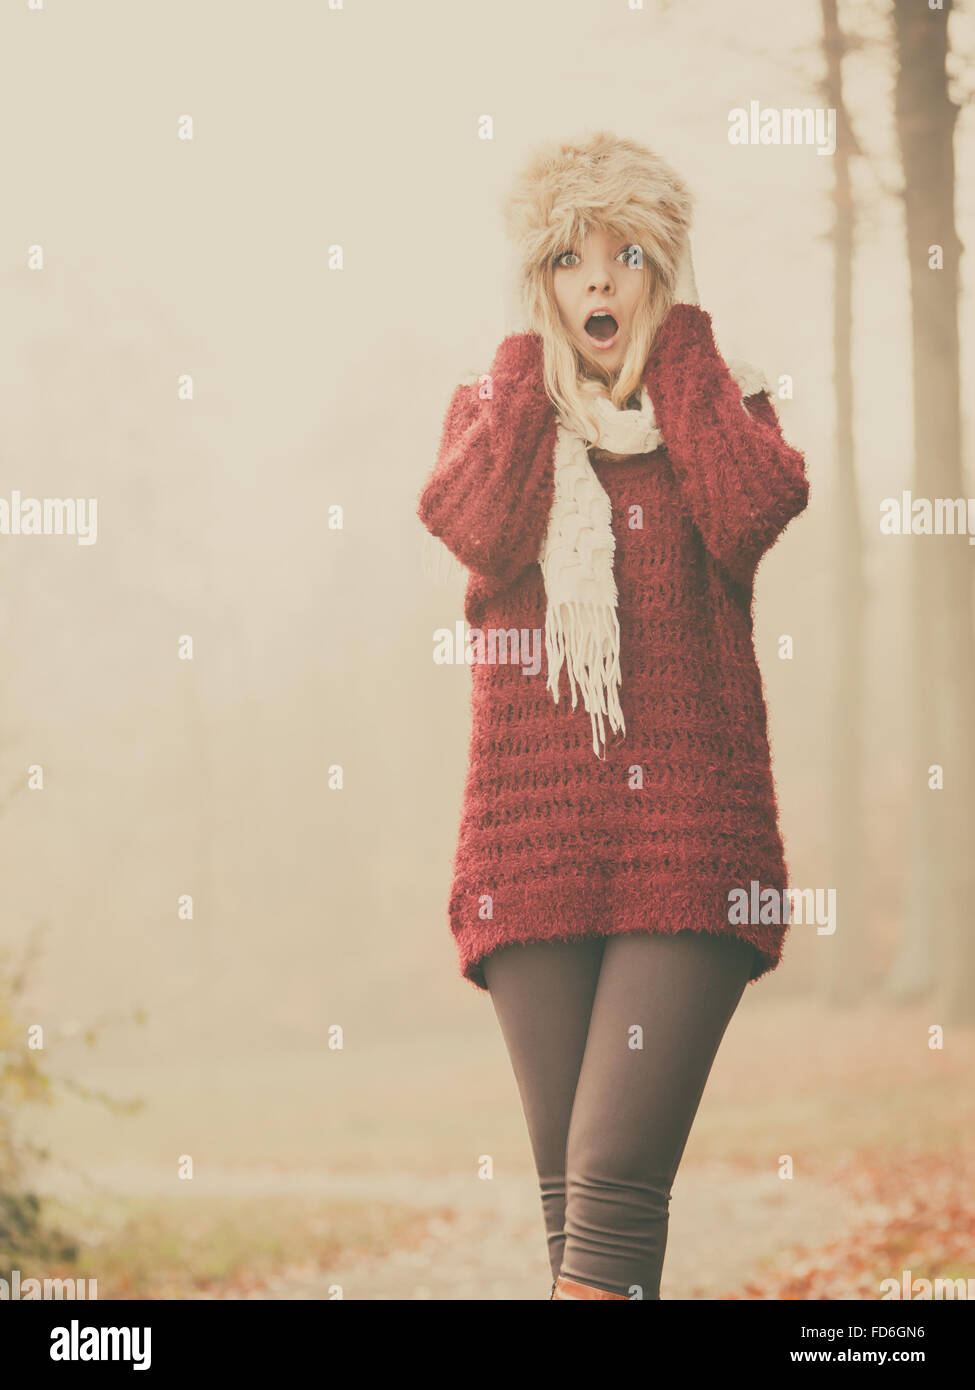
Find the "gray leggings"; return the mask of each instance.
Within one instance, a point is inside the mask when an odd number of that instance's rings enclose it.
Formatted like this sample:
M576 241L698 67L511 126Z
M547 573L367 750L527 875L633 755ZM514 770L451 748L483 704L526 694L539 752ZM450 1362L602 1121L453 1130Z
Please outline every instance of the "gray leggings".
M484 972L520 1092L538 1176L553 1280L560 1274L611 1293L657 1300L667 1238L671 1188L718 1048L754 967L754 948L734 938L689 930L670 935L643 933L504 946L485 959Z

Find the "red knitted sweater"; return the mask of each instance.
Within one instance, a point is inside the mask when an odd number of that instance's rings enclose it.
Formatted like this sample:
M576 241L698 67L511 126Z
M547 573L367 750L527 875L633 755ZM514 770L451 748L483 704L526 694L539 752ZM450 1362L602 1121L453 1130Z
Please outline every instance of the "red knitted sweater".
M612 460L589 453L612 506L625 735L610 736L604 761L594 756L589 715L561 689L558 705L545 687L546 667L527 676L519 664L473 663L469 761L448 912L463 975L484 990L483 957L507 943L690 929L740 937L756 947L753 981L778 965L788 925L787 879L772 776L764 692L752 640L753 579L758 562L789 521L806 507L809 491L803 456L784 441L773 406L763 391L745 401L714 343L710 315L695 306L674 304L657 335L643 375L664 444L651 454ZM458 385L447 409L437 463L419 498L418 516L470 572L464 614L475 628L544 630L546 598L538 558L553 498L556 416L543 384L541 338L524 332L504 338L490 372L493 394L485 399L474 385Z

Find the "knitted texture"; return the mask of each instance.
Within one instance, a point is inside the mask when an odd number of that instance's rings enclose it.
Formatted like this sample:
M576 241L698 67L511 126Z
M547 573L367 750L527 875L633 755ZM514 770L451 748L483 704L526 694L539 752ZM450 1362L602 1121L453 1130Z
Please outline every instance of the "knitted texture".
M484 991L483 958L508 943L689 929L739 937L755 946L754 981L778 965L788 928L786 864L779 830L763 688L752 639L753 580L758 563L790 520L806 508L809 491L803 456L785 442L767 392L746 397L715 346L710 316L696 306L675 303L657 335L643 376L665 444L634 458L590 457L612 506L625 732L610 735L604 761L592 755L589 715L547 695L543 674L525 674L519 663L473 663L469 758L448 909L463 976ZM547 606L538 558L552 505L556 416L543 387L541 339L520 333L502 341L489 374L490 390L458 385L447 409L437 463L419 498L418 516L470 572L464 609L469 624L482 629L542 631ZM748 896L742 921L731 906L734 893ZM781 907L777 912L762 895L771 888Z

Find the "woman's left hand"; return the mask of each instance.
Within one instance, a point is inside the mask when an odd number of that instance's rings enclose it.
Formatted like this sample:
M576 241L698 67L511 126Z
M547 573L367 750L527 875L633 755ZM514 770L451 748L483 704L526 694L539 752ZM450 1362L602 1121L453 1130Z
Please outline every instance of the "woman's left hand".
M677 282L674 293L674 302L694 305L700 307L695 277L689 236L685 238L679 263Z

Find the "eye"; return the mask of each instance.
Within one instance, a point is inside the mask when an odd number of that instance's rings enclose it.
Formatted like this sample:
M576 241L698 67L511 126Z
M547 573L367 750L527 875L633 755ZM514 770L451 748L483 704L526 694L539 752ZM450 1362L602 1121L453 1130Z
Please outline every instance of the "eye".
M622 259L625 264L635 269L643 269L644 256L642 247L636 243L631 243L618 253L617 259ZM579 262L578 254L571 250L566 250L554 257L553 266L572 269ZM567 261L566 257L573 257L573 262Z

